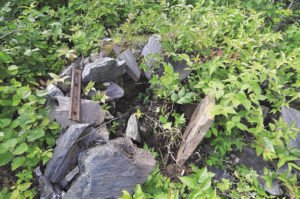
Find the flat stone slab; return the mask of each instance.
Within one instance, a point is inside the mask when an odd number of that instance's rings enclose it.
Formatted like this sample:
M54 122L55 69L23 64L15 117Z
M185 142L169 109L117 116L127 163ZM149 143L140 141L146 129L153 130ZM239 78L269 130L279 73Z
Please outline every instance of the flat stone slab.
M45 175L49 181L53 183L57 183L62 180L69 170L76 165L79 153L80 153L80 149L78 145L78 140L90 124L74 124L70 126L66 132L60 135L56 142L56 147L55 147L52 159L48 162L47 167L46 165Z
M133 54L130 49L125 50L123 53L119 55L119 58L125 61L126 61L126 72L134 81L138 81L140 77L141 73L141 71L136 61L136 59L134 55Z
M142 50L141 55L145 58L145 62L149 69L152 69L157 63L157 62L153 57L157 56L162 55L162 47L161 45L159 36L155 35L154 35L150 37L147 44L146 44ZM149 79L151 78L152 72L145 72L145 76Z
M257 173L262 174L265 167L266 168L270 168L269 164L265 161L263 159L261 156L257 156L255 150L249 147L244 147L240 153L239 151L236 155L239 159L239 163L244 165L249 168L253 168Z
M144 183L147 177L154 168L155 164L155 161L150 152L137 148L130 139L124 138L120 138L110 141L104 145L98 145L81 154L79 161L80 174L63 197L63 199L108 199L106 198L114 199L119 198L122 194L122 190L126 190L133 194L136 185Z
M90 124L99 125L103 123L105 116L105 112L97 102L89 100L86 100L82 99L81 102L81 114L80 123L86 123ZM77 124L77 122L75 121L69 120L70 99L69 97L57 96L56 98L58 102L58 105L53 105L49 114L50 119L56 121L62 125L60 126L64 129L68 127L73 124Z
M95 60L95 61L85 65L84 69L82 73L82 81L85 82L93 81L96 82L106 82L113 81L117 79L125 73L125 61L117 60L112 58L106 57L102 58L100 58Z
M282 117L283 121L287 123L289 125L295 125L295 127L299 129L298 134L296 138L297 139L291 139L291 140L288 144L289 148L293 148L300 149L300 111L287 107L282 107Z

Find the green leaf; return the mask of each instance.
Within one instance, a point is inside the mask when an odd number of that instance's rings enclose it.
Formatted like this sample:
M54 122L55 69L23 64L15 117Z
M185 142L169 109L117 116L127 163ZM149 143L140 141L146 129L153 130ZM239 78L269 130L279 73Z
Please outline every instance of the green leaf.
M22 166L26 159L24 158L26 157L15 157L17 158L13 159L12 164L11 162L12 170L15 170L21 166Z
M186 186L192 189L196 188L197 187L197 183L196 180L191 177L185 176L181 177L179 177L180 181Z
M132 198L129 192L125 190L122 191L123 194L120 199L132 199Z
M11 119L0 119L0 129L2 129L10 125L11 121Z
M6 154L1 154L0 157L0 166L3 166L10 162L13 158L14 156L10 153L4 153Z
M16 148L13 153L15 155L20 155L27 151L28 149L28 147L26 143L23 143L17 147Z
M40 128L36 128L38 129L34 129L30 131L27 137L27 141L30 142L36 141L35 140L40 138L44 136L45 134L44 130Z
M13 59L9 56L11 55L9 55L5 52L4 51L0 51L0 62L4 63L8 63L13 62Z

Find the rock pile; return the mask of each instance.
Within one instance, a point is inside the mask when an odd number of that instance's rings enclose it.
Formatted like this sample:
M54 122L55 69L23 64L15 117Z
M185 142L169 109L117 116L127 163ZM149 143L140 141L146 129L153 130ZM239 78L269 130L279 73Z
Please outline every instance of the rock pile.
M139 131L137 122L137 118L133 115L129 119L126 132L126 137L110 140L108 131L104 121L109 117L111 119L113 116L102 108L97 102L90 99L100 93L105 93L105 102L116 100L124 96L124 89L115 82L126 73L133 79L133 82L137 82L141 75L141 71L131 50L127 49L118 56L118 58L102 57L103 53L98 55L94 55L83 60L80 58L63 70L59 76L60 80L53 84L48 85L47 89L48 105L50 109L49 118L53 121L58 122L62 128L62 132L60 136L57 140L52 159L48 163L43 175L39 173L40 193L40 197L45 199L60 198L68 199L73 198L85 199L118 198L122 195L122 191L126 190L132 193L136 185L144 183L148 175L154 168L156 162L151 153L134 145L131 139L136 141L140 141ZM105 90L90 90L87 95L82 97L81 104L80 122L73 121L69 119L70 100L69 96L70 88L70 82L73 68L78 66L81 62L85 63L82 73L82 81L84 85L91 81L97 83L102 83Z

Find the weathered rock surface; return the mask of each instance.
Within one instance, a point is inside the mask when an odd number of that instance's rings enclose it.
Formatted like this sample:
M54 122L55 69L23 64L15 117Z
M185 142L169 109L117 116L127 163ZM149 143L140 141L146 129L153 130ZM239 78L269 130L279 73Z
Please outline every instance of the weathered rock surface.
M135 114L132 114L129 119L127 124L126 133L126 137L130 138L136 141L141 142L141 139L139 131L138 122L138 121Z
M74 124L69 127L67 131L58 138L56 142L56 147L55 147L52 159L48 162L47 167L46 165L45 175L49 181L53 183L57 183L62 180L69 170L73 168L76 165L79 153L81 151L78 145L78 140L90 124Z
M46 89L47 93L47 97L51 98L55 98L57 96L64 96L63 92L57 87L55 85L51 84L49 85L48 85Z
M300 129L300 110L299 112L298 110L286 107L282 107L282 117L283 121L290 125L296 124L295 125L296 128ZM292 148L300 149L300 130L299 130L296 139L292 139L288 144L289 147Z
M84 69L82 73L82 78L83 82L87 82L91 81L98 82L107 82L116 80L119 77L125 73L125 61L117 60L112 58L106 57L102 58L100 58L95 60L95 61L85 65Z
M39 176L39 181L40 197L42 199L52 199L59 198L59 194L56 193L52 184L43 176L41 176L40 178Z
M192 71L191 67L187 65L186 61L184 60L176 61L169 58L168 60L167 58L167 62L168 62L172 65L175 72L179 73L179 77L181 81L182 80L188 77L189 75Z
M112 198L110 199L119 198L122 194L122 190L126 190L132 193L137 183L138 184L142 184L153 169L155 165L155 160L150 153L142 149L136 148L130 140L125 138L118 138L120 139L113 140L104 145L99 145L84 152L81 156L79 162L80 174L63 197L65 199L103 199Z
M126 72L134 81L138 81L140 77L141 73L141 71L136 61L136 59L134 55L132 53L130 49L125 50L123 53L119 55L119 58L125 61L126 63Z
M124 92L123 88L122 88L118 85L112 82L110 82L110 84L107 88L106 92L106 96L109 98L105 100L107 101L111 101L112 100L118 99L124 96Z
M59 77L72 76L72 71L74 67L76 67L80 66L80 65L82 61L82 57L81 57L77 59L66 68L59 74Z
M92 127L86 130L80 139L79 143L83 148L87 148L91 146L92 145L99 144L103 144L107 142L108 142L109 138L109 132L107 129L106 125L103 125L102 123L102 125L96 128L94 128Z
M141 53L141 55L145 58L145 62L149 69L153 68L157 63L157 62L154 58L155 56L162 55L162 47L161 45L159 36L155 35L154 35L150 37L147 44L144 47ZM151 78L151 72L145 72L145 76L149 79Z
M77 166L72 170L65 176L63 180L61 180L59 184L60 184L60 188L61 186L64 190L71 182L79 173L79 167Z
M242 151L237 153L236 156L237 158L238 156L238 163L243 164L247 167L249 168L253 168L257 173L262 174L264 168L269 168L269 164L265 161L264 161L262 157L258 156L257 155L254 149L253 149L249 147L244 147Z
M258 177L259 185L267 192L272 195L279 196L283 194L283 192L281 188L280 189L280 184L279 180L273 180L272 184L269 188L262 177Z
M80 119L81 123L85 123L99 125L103 123L105 115L104 111L98 103L94 101L81 99L81 117ZM58 102L58 106L54 105L51 110L49 115L50 119L54 120L61 124L61 126L63 129L70 126L71 124L75 124L78 122L70 120L69 119L70 98L66 97L58 96L56 98Z
M65 76L63 77L63 81L60 81L56 83L57 87L61 89L62 91L66 93L66 92L70 91L71 87L71 75L69 76Z

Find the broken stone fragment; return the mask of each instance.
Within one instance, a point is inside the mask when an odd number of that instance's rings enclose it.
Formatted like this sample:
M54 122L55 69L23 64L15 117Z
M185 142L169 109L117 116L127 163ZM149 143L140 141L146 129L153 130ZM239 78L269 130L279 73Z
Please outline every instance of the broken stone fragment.
M130 138L138 142L142 142L141 141L140 133L139 132L138 121L135 114L132 114L129 119L127 124L126 133L126 137Z
M80 139L79 144L82 145L83 148L87 148L91 146L92 145L99 144L103 144L107 142L108 142L109 138L109 132L107 129L106 125L103 125L102 123L102 125L96 128L94 128L92 127L86 130Z
M61 181L70 169L73 169L77 162L78 156L81 150L79 147L78 142L79 139L82 135L89 125L90 124L73 124L68 128L66 132L60 135L56 142L56 146L54 150L53 156L46 166L45 175L49 181L53 183L57 183Z
M71 87L71 76L64 76L63 81L60 81L56 83L57 87L59 88L65 93L69 91L70 91Z
M133 194L136 184L143 184L150 172L154 169L155 161L150 152L137 148L130 139L123 138L119 138L111 141L104 145L98 145L82 153L79 159L79 164L80 174L63 197L63 199L105 199L109 198L113 199L118 198L122 195L122 191L126 190Z
M65 177L59 184L62 189L65 189L76 176L78 173L79 175L79 168L77 165L73 170L68 173Z
M299 130L296 139L290 139L292 140L288 143L288 147L291 149L300 149L300 110L299 112L298 110L286 107L282 107L282 117L283 121L290 125L290 126L294 124L296 128L298 128Z
M259 176L258 179L260 187L261 187L267 192L272 195L279 196L283 194L283 192L281 188L280 189L280 184L279 180L276 179L272 181L272 185L269 187L268 187L263 178Z
M64 96L63 92L57 87L55 85L51 84L49 85L48 85L46 89L47 93L47 97L49 97L51 99L56 97L57 96Z
M188 65L186 61L184 60L182 60L176 61L170 58L167 58L166 61L167 62L171 64L172 65L175 72L179 73L179 77L181 81L182 80L188 77L189 75L192 71L191 67L189 66Z
M99 125L103 123L105 115L104 111L98 103L94 101L81 99L81 103L80 120L81 123L85 123ZM50 119L53 120L57 121L61 126L64 129L68 127L73 124L74 124L78 123L69 119L70 99L69 97L65 97L60 96L56 97L58 104L59 105L56 105L52 106L49 114Z
M59 77L72 76L72 71L74 67L79 67L82 61L82 57L79 58L75 60L75 61L62 71L59 75Z
M147 44L146 44L142 50L141 55L145 58L145 62L147 66L150 70L156 65L158 64L156 60L153 58L156 56L161 56L162 54L162 47L160 41L160 39L158 35L154 35L150 37ZM151 78L152 72L145 72L145 76L149 79Z
M134 55L133 54L130 49L125 50L123 53L119 55L119 58L126 61L126 72L134 81L138 81L140 77L141 73L141 71L136 61L136 59Z
M105 58L98 59L86 65L82 73L82 81L85 82L93 81L96 82L107 82L116 80L119 77L125 73L125 61L122 61L107 57L103 57Z
M261 156L257 156L257 155L254 149L251 148L246 146L246 147L243 148L241 152L239 152L236 154L235 155L238 159L238 163L241 164L245 165L247 168L251 168L255 170L257 173L262 174L265 167L266 168L270 168L269 164L265 161L263 159Z
M107 88L106 92L106 96L109 97L105 100L108 101L109 101L113 100L118 99L124 96L124 92L123 88L122 88L118 85L112 82L110 82L110 84Z

